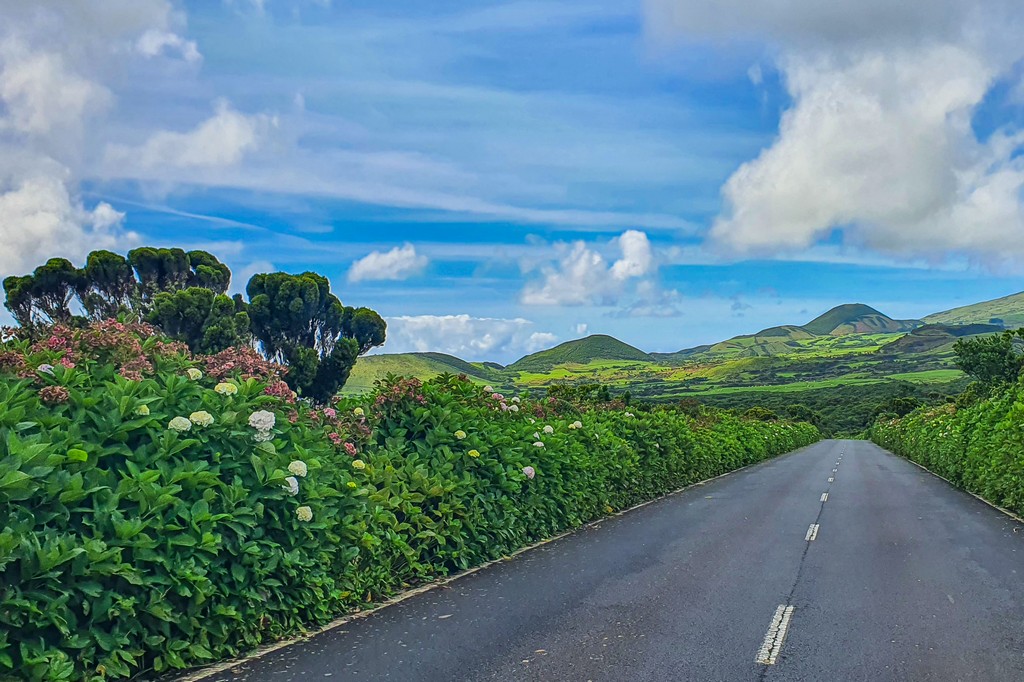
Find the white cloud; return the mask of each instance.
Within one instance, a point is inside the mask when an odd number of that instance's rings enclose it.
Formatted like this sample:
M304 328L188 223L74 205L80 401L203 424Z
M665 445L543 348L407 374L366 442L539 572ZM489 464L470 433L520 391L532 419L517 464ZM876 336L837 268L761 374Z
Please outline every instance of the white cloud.
M652 271L654 264L653 254L650 243L645 233L635 230L630 230L623 233L618 239L618 244L622 252L622 257L614 263L611 269L611 276L619 281L644 276Z
M115 102L105 80L118 71L140 36L151 30L168 33L180 20L168 0L100 0L84 3L61 0L0 0L0 157L0 235L4 240L0 255L0 276L28 271L51 257L62 256L79 263L88 251L100 248L122 250L136 244L139 237L123 227L124 214L104 201L87 208L80 199L78 170L87 164L86 156L98 123Z
M390 280L395 281L407 279L422 272L429 262L427 257L417 253L414 245L407 243L400 247L396 247L386 252L375 251L354 262L348 273L348 281L353 282L376 280Z
M195 41L187 40L175 33L169 31L150 29L141 35L136 43L136 49L144 56L152 58L169 52L176 53L186 62L191 63L199 62L202 58Z
M140 148L133 148L123 145L112 145L108 151L108 160L115 164L135 164L144 168L164 168L168 166L184 169L195 168L221 168L235 165L248 153L258 148L266 138L272 128L277 127L277 119L266 114L244 114L233 109L228 102L222 100L215 103L215 114L187 132L157 131Z
M0 274L24 274L53 257L64 257L77 261L87 252L97 249L115 249L137 242L138 236L121 228L124 215L106 203L101 203L92 210L87 210L71 196L65 183L53 177L45 175L22 180L13 186L0 185L0 223L4 247L0 249Z
M576 335L581 337L586 335L590 326L586 323L579 323L574 326L574 331Z
M0 117L0 131L8 130L33 135L43 135L58 127L78 127L86 115L107 106L110 101L110 93L106 88L75 73L67 68L64 56L58 53L34 52L17 39L10 38L0 43L0 97L7 115Z
M602 255L581 240L571 245L559 245L561 256L555 264L542 267L543 280L528 284L522 292L521 301L528 305L583 305L593 303L604 305L612 305L616 303L630 281L646 276L655 270L655 262L650 243L645 233L630 229L614 240L622 255L610 266Z
M483 318L463 314L439 316L432 315L388 317L387 343L381 351L389 353L410 352L444 352L471 361L510 359L548 347L557 341L557 337L549 332L537 331L533 322L520 318L515 319Z
M664 38L667 30L690 36L763 40L779 53L777 63L794 104L783 114L775 143L738 169L723 187L724 209L710 232L716 244L743 254L803 249L842 229L847 242L906 257L943 258L950 250L989 261L1024 256L1024 208L1021 197L1024 186L1024 135L1006 129L980 140L972 127L972 116L996 81L1007 76L1024 53L1019 36L1024 20L1024 6L1003 0L974 4L958 0L832 2L741 3L737 0L649 0L649 25Z

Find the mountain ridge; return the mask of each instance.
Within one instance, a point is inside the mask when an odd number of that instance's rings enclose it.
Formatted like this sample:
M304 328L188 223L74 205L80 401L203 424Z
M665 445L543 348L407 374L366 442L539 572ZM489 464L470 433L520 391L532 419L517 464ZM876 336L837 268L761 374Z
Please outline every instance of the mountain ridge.
M665 399L725 391L758 390L781 386L791 390L889 380L951 381L961 377L953 362L953 346L957 339L999 331L1004 325L985 322L965 324L936 323L934 319L969 320L999 312L1001 321L1020 319L1024 327L1024 292L931 315L919 320L896 320L865 304L855 303L833 307L804 325L781 325L672 353L648 353L609 335L597 334L564 342L555 347L528 354L505 367L494 363L465 361L444 353L377 354L360 358L345 389L349 393L372 389L374 382L392 373L427 379L442 373L466 374L471 380L508 390L539 388L561 381L597 381L629 390L638 396Z

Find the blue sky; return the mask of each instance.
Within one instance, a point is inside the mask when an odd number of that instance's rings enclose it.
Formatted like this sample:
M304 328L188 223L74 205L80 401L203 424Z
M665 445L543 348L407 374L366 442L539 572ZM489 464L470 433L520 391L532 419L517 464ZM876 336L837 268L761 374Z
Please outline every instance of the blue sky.
M649 351L671 351L782 323L803 323L835 304L864 301L895 317L912 317L1021 290L1024 89L1018 36L1024 13L1014 2L837 2L825 7L810 0L747 6L737 0L429 2L99 0L86 11L46 0L31 8L0 0L0 195L0 223L11 248L0 259L0 275L25 271L54 254L80 260L93 247L124 249L143 243L208 249L232 265L238 290L252 272L316 270L328 276L342 301L377 308L389 321L388 351L437 350L501 362L586 333L609 333Z

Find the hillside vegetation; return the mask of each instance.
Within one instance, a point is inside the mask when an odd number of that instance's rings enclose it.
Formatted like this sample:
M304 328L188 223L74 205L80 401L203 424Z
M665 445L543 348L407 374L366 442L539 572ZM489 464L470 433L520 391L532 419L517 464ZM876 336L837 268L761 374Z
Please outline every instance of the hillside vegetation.
M811 424L747 418L716 410L638 409L611 400L599 404L503 396L450 374L424 383L414 379L386 380L368 395L319 406L298 399L279 378L285 368L263 360L250 348L232 348L215 355L194 354L143 325L106 321L75 330L51 329L34 342L17 338L0 345L0 548L0 679L48 682L145 678L237 656L265 643L302 632L375 603L404 588L507 555L516 549L684 486L813 443L820 434Z
M802 327L816 336L831 335L835 336L858 333L890 333L908 331L922 323L915 320L895 320L868 306L861 304L846 304L835 307Z
M618 360L647 362L652 359L648 354L613 337L605 335L593 335L585 338L566 342L547 350L541 351L524 357L505 368L510 372L543 372L548 371L559 365L574 364L588 364L595 361L605 361Z
M961 391L967 382L954 362L954 346L958 340L1001 332L1003 325L986 321L955 324L933 321L949 314L928 315L925 321L892 319L868 305L852 304L835 307L806 324L773 326L758 332L671 353L648 353L608 336L598 335L572 341L528 356L506 367L481 363L466 363L450 356L413 354L372 356L360 359L345 390L349 395L364 392L389 373L427 378L445 373L465 374L469 379L504 389L543 392L552 385L599 383L619 393L629 392L633 398L663 403L695 399L707 404L740 409L762 404L785 415L787 406L807 407L818 415L820 425L829 434L858 434L870 426L877 408L898 394L924 402L934 402ZM1015 304L1024 320L1024 293L960 309L958 320L997 310L1007 319L1013 319Z
M974 324L999 324L1007 328L1015 328L1024 327L1024 292L992 300L956 308L946 311L926 316L923 321L928 323L957 325Z

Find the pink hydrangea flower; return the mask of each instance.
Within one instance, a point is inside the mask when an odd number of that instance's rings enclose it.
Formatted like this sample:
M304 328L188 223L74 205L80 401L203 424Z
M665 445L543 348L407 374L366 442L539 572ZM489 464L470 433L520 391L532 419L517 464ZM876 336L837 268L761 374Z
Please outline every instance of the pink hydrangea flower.
M324 415L332 420L336 417L337 413L335 409L328 407L323 410Z
M346 452L351 456L355 457L357 453L356 446L350 442L346 442L344 445Z
M329 440L336 446L341 445L342 441L341 436L334 432L329 432L328 435Z

